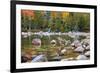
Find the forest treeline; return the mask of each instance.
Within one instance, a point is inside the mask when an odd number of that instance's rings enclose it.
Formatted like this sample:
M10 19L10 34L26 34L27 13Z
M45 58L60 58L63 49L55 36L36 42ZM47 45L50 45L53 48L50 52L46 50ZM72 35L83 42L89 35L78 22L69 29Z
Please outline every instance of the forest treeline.
M34 10L36 11L32 10L21 10L21 23L22 31L24 32L29 31L36 32L40 31L49 32L65 32L74 31L85 32L89 32L90 30L90 15L89 13L73 12L57 11L40 11Z

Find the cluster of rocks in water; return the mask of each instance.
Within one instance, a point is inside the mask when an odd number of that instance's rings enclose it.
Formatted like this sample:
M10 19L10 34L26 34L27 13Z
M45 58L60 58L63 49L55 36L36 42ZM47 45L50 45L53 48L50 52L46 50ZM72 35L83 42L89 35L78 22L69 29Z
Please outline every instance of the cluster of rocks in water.
M57 40L53 39L50 41L50 44L52 48L51 50L50 48L45 51L45 53L43 52L37 53L39 54L33 54L35 55L31 54L25 54L27 53L22 54L21 60L22 59L21 61L24 62L40 62L55 61L65 61L80 60L89 60L90 58L90 40L89 36L85 36L87 37L81 40L75 39L73 40L75 41L66 40L60 37L57 38ZM36 46L41 47L41 42L42 44L41 39L35 38L37 39L33 39L32 41L32 44ZM59 45L61 46L56 47L57 43L61 44Z

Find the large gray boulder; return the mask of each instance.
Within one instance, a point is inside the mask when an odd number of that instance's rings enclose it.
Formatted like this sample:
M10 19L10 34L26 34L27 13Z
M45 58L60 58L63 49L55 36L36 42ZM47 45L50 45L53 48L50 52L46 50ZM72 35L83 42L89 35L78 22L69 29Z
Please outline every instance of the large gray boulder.
M87 60L88 58L84 55L79 55L79 57L78 55L76 59L79 60Z
M52 46L56 46L57 43L56 40L51 40L50 43Z
M90 45L89 45L84 49L89 50L90 50Z
M84 55L88 57L90 56L90 51L86 51Z
M85 49L81 46L78 47L73 51L78 52L82 52L80 53L84 52Z
M82 46L81 45L81 44L79 40L74 40L72 44L70 45L76 47Z
M35 57L32 61L33 62L43 62L47 61L47 59L45 55L39 55Z

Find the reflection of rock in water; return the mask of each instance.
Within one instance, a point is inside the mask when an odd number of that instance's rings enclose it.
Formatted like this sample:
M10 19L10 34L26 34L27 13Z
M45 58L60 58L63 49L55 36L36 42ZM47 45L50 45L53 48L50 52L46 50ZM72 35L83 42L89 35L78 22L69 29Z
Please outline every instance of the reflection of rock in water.
M56 56L54 57L50 60L48 61L59 61L63 58L60 56Z

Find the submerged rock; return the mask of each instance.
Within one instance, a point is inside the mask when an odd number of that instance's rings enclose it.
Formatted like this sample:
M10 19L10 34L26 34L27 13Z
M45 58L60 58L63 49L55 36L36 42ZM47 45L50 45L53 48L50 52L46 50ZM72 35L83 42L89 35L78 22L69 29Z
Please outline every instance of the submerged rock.
M72 57L70 58L63 59L60 61L70 61L75 59Z
M53 58L52 57L51 61L59 61L63 58L61 56L57 56Z
M67 48L66 50L65 48L61 50L61 54L65 54L63 53L67 52Z
M67 46L71 44L71 41L69 40L63 39L65 38L58 37L57 39L59 44L63 46Z
M71 44L71 41L69 40L65 40L65 46L67 46Z

